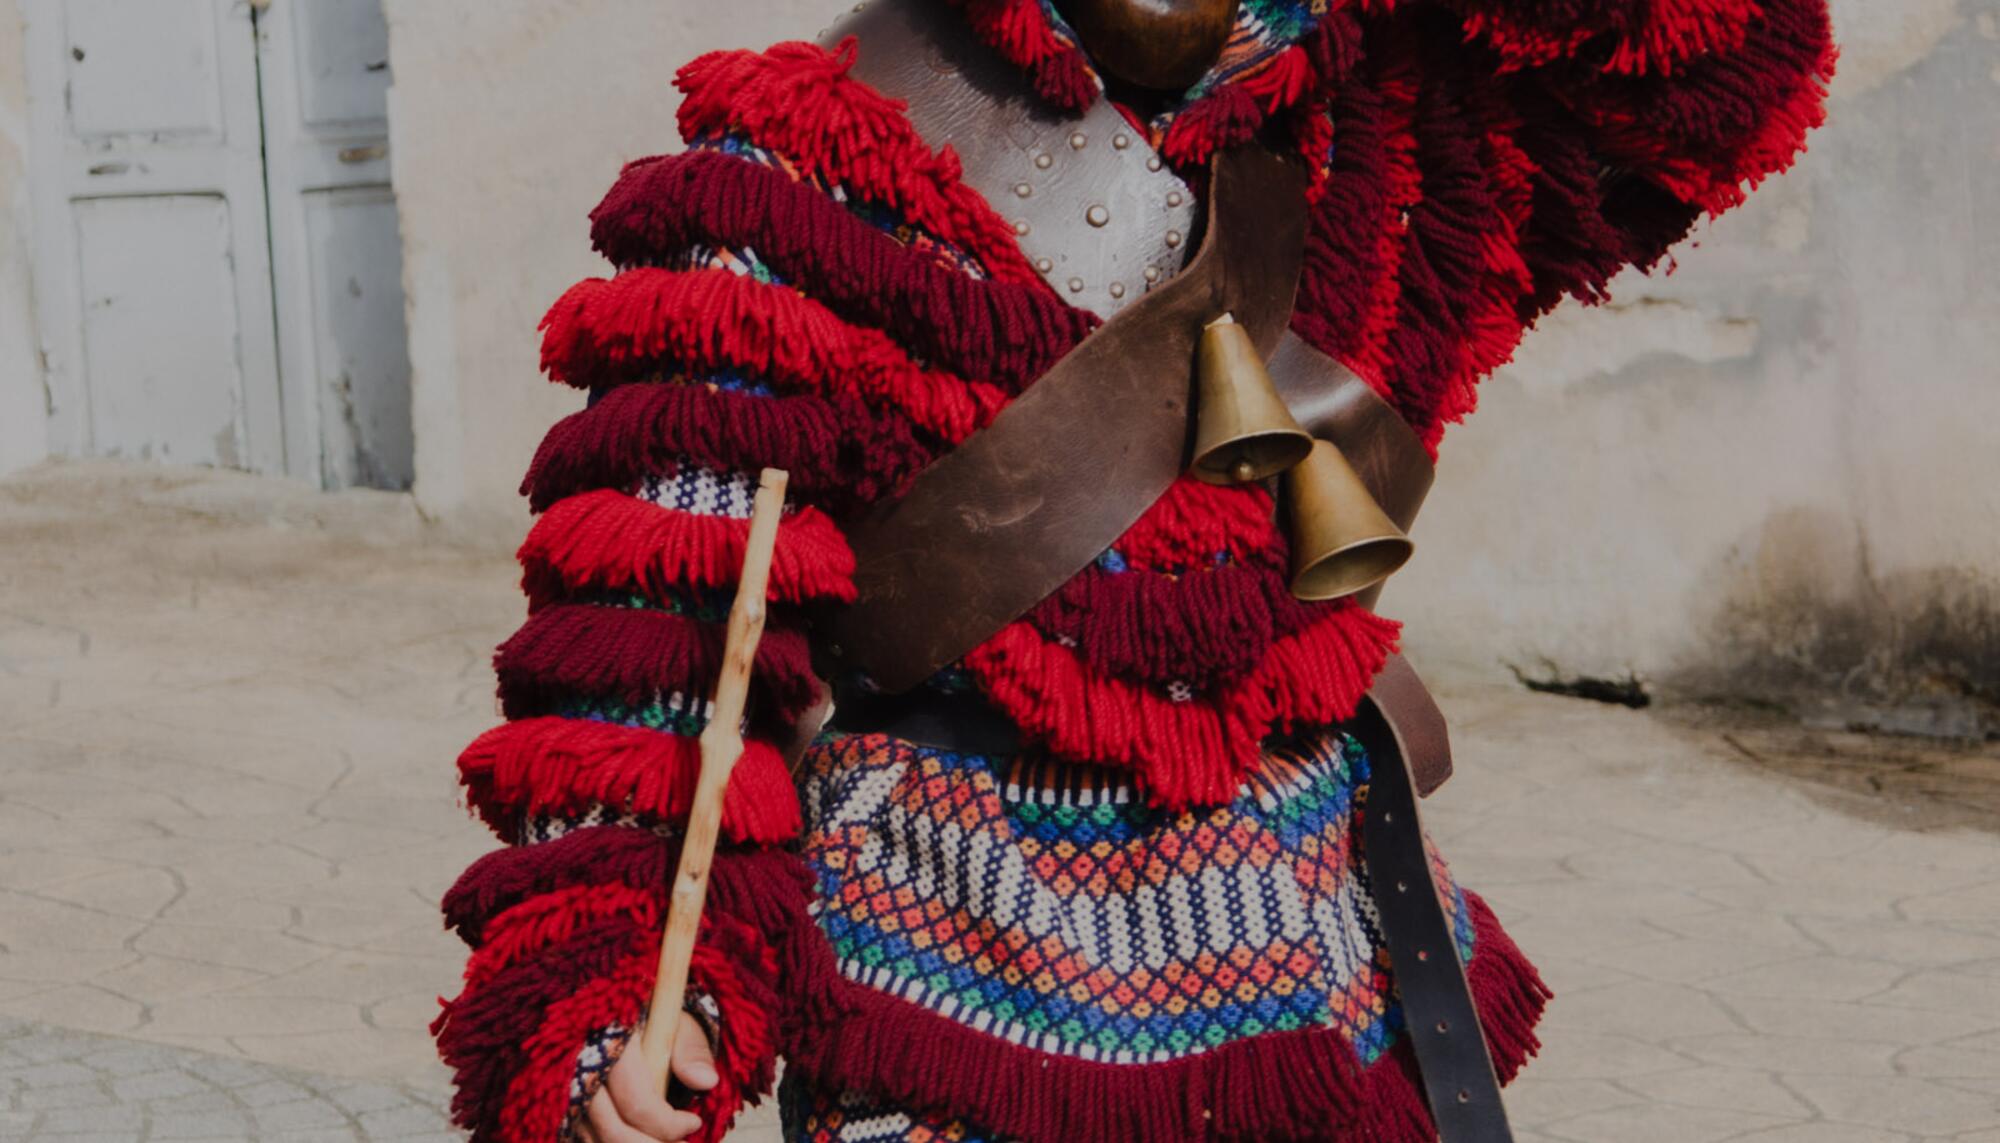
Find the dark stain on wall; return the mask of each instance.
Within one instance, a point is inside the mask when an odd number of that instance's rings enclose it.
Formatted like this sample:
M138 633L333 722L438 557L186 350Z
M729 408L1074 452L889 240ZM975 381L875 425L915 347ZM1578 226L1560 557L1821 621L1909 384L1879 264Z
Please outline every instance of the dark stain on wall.
M1697 611L1710 661L1678 671L1662 684L1680 698L1786 706L1811 724L1958 739L2000 739L2000 568L1939 567L1882 573L1874 569L1869 541L1848 518L1820 510L1793 509L1774 516L1714 571L1714 591Z

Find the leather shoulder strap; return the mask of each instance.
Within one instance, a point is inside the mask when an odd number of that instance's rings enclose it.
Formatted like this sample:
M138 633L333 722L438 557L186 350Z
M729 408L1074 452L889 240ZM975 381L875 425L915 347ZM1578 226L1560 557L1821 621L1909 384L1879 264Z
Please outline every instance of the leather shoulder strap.
M878 505L844 525L857 560L858 601L825 619L823 648L838 664L863 671L878 688L893 693L912 688L1039 602L1113 543L1185 470L1190 438L1191 368L1199 333L1207 322L1227 311L1238 315L1265 356L1275 348L1291 312L1304 243L1304 173L1273 154L1253 146L1219 155L1213 168L1207 238L1190 266L1084 340L981 431L920 474L902 498Z

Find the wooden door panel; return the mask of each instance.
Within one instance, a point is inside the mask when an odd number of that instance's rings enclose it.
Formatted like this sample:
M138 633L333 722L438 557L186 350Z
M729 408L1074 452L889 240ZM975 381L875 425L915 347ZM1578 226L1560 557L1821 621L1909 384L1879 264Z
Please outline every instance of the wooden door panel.
M304 200L313 282L316 375L320 382L323 466L327 483L334 486L409 487L413 477L414 448L399 227L394 196L385 186L309 193Z
M360 128L386 132L387 94L390 84L388 30L379 0L321 0L303 5L296 15L295 31L299 60L300 118L303 125L314 131L344 128Z
M81 140L145 135L159 140L176 136L218 141L225 132L215 14L210 0L150 0L144 4L123 3L118 0L72 0L67 7L68 52L66 66L70 129Z
M241 401L242 379L229 202L220 196L177 195L90 199L75 206L83 313L84 355L92 378L116 378L116 383L94 387L89 397L93 451L104 456L239 467L245 463Z

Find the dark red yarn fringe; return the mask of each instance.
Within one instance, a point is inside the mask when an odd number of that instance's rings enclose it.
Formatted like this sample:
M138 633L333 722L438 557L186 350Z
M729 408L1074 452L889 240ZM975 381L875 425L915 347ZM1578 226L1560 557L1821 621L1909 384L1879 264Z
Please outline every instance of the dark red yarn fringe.
M700 767L699 739L647 728L551 716L505 723L481 735L462 752L457 765L468 803L502 839L517 839L524 819L530 816L580 814L598 805L663 822L682 820L691 806ZM724 803L723 836L739 842L780 844L798 837L803 826L796 791L782 755L770 743L751 738L732 776Z
M1684 0L1587 4L1550 0L1452 0L1449 5L1349 6L1322 21L1320 34L1303 44L1326 91L1339 145L1315 213L1294 328L1312 344L1347 362L1384 392L1433 448L1444 427L1472 410L1476 382L1510 358L1527 324L1566 297L1600 300L1611 277L1628 265L1653 266L1701 214L1739 204L1744 186L1788 165L1820 120L1833 58L1824 0ZM1347 50L1349 21L1360 28L1360 53Z
M679 367L697 374L735 370L781 389L860 400L901 413L914 424L944 440L958 442L991 420L1007 400L1000 388L921 366L882 331L850 325L820 303L790 288L756 280L720 267L686 270L639 267L610 278L580 281L552 306L543 319L542 367L556 380L581 387L600 387L650 378Z
M1183 475L1113 545L1131 565L1165 571L1224 555L1238 562L1261 562L1279 535L1273 521L1274 500L1260 485L1214 486L1189 475Z
M600 980L614 976L622 966L643 955L649 935L629 922L613 921L594 926L565 945L560 954L514 966L482 987L448 1002L431 1027L442 1060L454 1073L453 1121L481 1141L508 1139L503 1125L509 1109L509 1089L529 1062L528 1038L538 1029L549 1006ZM580 1036L572 1053L583 1044Z
M1118 1065L1054 1056L1019 1046L841 977L823 935L803 924L786 947L783 977L806 1001L781 1027L786 1064L833 1090L859 1091L918 1109L961 1116L1026 1143L1066 1143L1080 1138L1115 1143L1167 1140L1340 1140L1344 1143L1420 1143L1436 1136L1406 1044L1364 1069L1340 1032L1326 1028L1260 1036L1164 1064ZM1539 1046L1533 1030L1551 993L1476 896L1466 895L1477 935L1468 977L1501 1075L1513 1076Z
M637 828L603 825L580 828L550 841L530 846L511 846L488 853L466 869L442 899L444 922L471 946L483 943L485 926L497 915L532 897L578 887L616 885L664 894L678 863L680 840ZM809 898L813 879L800 858L787 850L723 846L718 852L709 886L708 908L749 923L774 942L788 932Z
M1260 760L1265 739L1288 730L1333 725L1349 718L1394 647L1401 626L1347 604L1324 608L1310 625L1273 643L1254 670L1240 679L1178 702L1151 688L1093 672L1074 650L1047 640L1026 620L1008 625L962 660L987 699L1021 729L1023 736L1059 758L1132 770L1153 806L1171 809L1227 803Z
M658 506L619 492L599 490L561 500L539 518L517 553L532 612L571 593L594 590L632 590L659 602L689 587L732 587L742 569L749 520L698 515ZM778 529L768 594L773 602L853 601L854 556L836 526L820 511L807 506L785 516Z
M728 155L698 152L631 163L592 216L595 247L618 266L656 262L693 245L751 249L787 283L820 300L848 320L886 330L911 351L961 376L994 381L1018 390L1036 378L1098 324L1091 313L1070 307L1045 290L1026 284L974 279L904 245L822 193L771 167Z
M577 1049L590 1031L613 1025L632 1027L651 984L659 937L659 920L678 859L678 841L629 827L601 826L578 830L543 845L500 850L475 862L444 897L445 920L476 948L473 968L479 968L489 933L507 932L521 959L482 974L446 1007L434 1027L444 1059L458 1074L453 1118L481 1140L547 1140L564 1112ZM724 1015L718 1065L726 1083L698 1106L709 1139L726 1129L743 1101L769 1089L775 1057L776 1015L782 1008L775 951L804 916L810 877L797 856L780 851L724 848L716 856L693 977L697 987L718 999ZM524 923L536 930L525 944L517 939ZM623 900L629 912L606 906Z
M975 257L996 278L1048 288L1017 246L1010 225L974 190L962 183L959 159L949 146L934 152L909 123L902 102L889 99L848 75L860 46L851 37L831 52L809 43L783 43L763 52L711 52L682 67L675 82L686 95L677 115L682 137L687 142L711 132L739 132L761 147L785 155L799 171L843 188L851 197L887 205L909 221Z
M609 695L636 705L664 693L707 694L720 667L725 630L721 624L648 609L561 603L540 610L496 651L494 662L503 711L510 720L547 713L553 704L578 695ZM758 646L753 675L753 708L789 726L814 702L818 689L804 632L773 625L767 628Z
M633 1028L651 984L665 902L679 844L641 830L592 826L542 846L498 852L475 864L445 898L446 917L477 947L462 996L448 1003L434 1027L444 1059L458 1074L453 1118L480 1139L519 1141L553 1139L565 1113L577 1049L590 1032L613 1025ZM694 1107L704 1118L703 1139L718 1139L743 1105L769 1089L774 1078L776 1015L782 1008L775 950L803 915L807 876L796 857L772 851L744 853L724 849L717 858L692 975L694 986L718 1000L723 1016L717 1062L724 1082ZM490 962L487 933L511 946L511 962Z
M1027 71L1038 95L1056 107L1072 111L1086 110L1099 95L1098 82L1084 54L1061 40L1048 24L1037 0L950 0L961 8L978 37L1010 62Z
M1261 662L1273 641L1308 624L1315 608L1292 597L1282 565L1282 543L1273 543L1280 563L1233 564L1172 577L1140 568L1116 574L1094 566L1079 573L1030 612L1027 619L1046 636L1073 643L1080 658L1096 673L1160 685L1182 681L1198 691L1241 678Z
M886 410L873 410L857 400L804 396L759 396L678 383L654 382L617 387L591 406L559 421L544 438L520 489L538 513L566 497L596 489L633 489L644 478L688 462L722 472L778 467L790 472L790 487L797 497L845 512L886 494L935 458L933 449L919 442L906 418Z

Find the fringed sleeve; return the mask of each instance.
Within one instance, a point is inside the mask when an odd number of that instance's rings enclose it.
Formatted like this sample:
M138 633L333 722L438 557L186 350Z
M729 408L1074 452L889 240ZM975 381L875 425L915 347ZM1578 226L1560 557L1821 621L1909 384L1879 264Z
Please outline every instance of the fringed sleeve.
M803 619L806 608L851 600L854 560L833 515L880 496L982 425L1092 325L1033 277L998 217L957 181L955 161L924 148L893 105L844 76L850 57L790 44L765 52L706 56L682 71L684 154L632 163L593 215L595 242L617 273L573 286L545 317L542 365L554 380L591 391L589 406L551 428L522 485L538 518L519 551L529 619L495 654L504 723L476 739L458 759L468 804L510 847L466 872L445 903L447 921L472 947L463 989L435 1025L442 1055L456 1073L455 1119L478 1140L541 1143L567 1136L639 1019L652 984L670 876L699 768L699 752L759 467L787 468L793 494L779 529L770 586L771 613L754 667L746 749L725 799L723 837L691 975L710 1015L721 1085L697 1101L705 1141L721 1138L743 1104L768 1090L788 1006L779 953L805 914L810 880L789 846L802 829L799 799L780 747L818 696Z
M1294 328L1307 340L1350 364L1394 402L1434 449L1444 427L1473 410L1476 382L1510 358L1527 326L1566 297L1600 301L1610 278L1627 266L1652 267L1701 217L1734 207L1762 179L1789 166L1819 122L1836 55L1823 0L1402 0L1336 6L1323 22L1314 50L1336 148L1317 203Z

